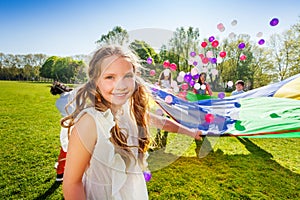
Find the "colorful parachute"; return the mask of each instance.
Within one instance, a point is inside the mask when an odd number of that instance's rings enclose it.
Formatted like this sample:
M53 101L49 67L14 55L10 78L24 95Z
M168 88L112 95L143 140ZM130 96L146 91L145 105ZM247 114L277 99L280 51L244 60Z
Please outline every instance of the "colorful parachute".
M222 99L206 99L193 102L184 100L155 86L151 86L152 93L158 105L176 121L188 127L201 129L205 135L212 136L228 136L251 137L300 137L300 100L300 74L298 74L283 81L246 92L242 94Z

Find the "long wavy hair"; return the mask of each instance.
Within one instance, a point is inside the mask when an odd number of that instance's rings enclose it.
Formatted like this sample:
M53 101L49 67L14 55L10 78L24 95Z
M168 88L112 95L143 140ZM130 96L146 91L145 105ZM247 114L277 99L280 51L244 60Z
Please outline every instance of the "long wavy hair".
M130 62L131 62L136 73L137 68L141 67L138 57L130 50L125 50L118 46L109 46L104 46L95 52L90 62L88 71L89 81L80 87L77 92L75 100L76 106L75 111L68 116L62 119L61 124L62 126L70 129L76 123L76 118L81 111L89 107L95 107L96 110L103 112L110 108L111 108L111 103L105 100L97 87L97 81L103 71L103 63L105 59L114 56L126 58ZM143 159L150 143L150 137L148 127L148 112L149 108L148 103L148 97L146 89L140 82L140 79L137 78L134 92L130 99L130 108L135 118L139 134L138 139L139 143L138 147L134 146L129 146L127 143L127 136L122 133L117 123L111 130L111 136L110 140L114 145L117 152L121 154L127 164L130 156L134 156L130 148L138 148L139 156L139 163L144 163Z

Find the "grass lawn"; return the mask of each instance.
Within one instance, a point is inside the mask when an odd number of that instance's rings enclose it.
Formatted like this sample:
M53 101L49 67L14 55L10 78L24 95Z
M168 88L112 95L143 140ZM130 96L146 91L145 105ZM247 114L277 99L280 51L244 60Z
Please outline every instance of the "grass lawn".
M202 158L196 157L194 151L195 145L193 139L186 136L170 133L166 149L150 152L149 165L152 172L152 180L147 183L150 199L277 199L300 199L300 138L262 139L246 139L230 137L216 138L209 139L214 149ZM60 146L59 139L60 128L59 124L60 114L54 105L57 97L50 94L50 83L41 83L0 81L0 156L0 199L63 199L61 185L55 182L56 173L53 167L58 155Z

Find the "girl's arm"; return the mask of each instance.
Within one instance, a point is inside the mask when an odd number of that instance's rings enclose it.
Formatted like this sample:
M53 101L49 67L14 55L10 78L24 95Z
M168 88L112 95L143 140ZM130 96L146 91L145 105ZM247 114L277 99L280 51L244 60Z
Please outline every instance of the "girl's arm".
M209 95L212 96L213 93L211 89L209 84L206 84L206 89Z
M156 115L152 113L149 114L150 118L150 125L151 125L157 128L162 129L169 132L184 134L191 137L196 139L197 140L201 140L202 138L201 136L202 132L201 130L193 129L191 129L187 127L182 125L177 122L161 116Z
M74 200L79 199L81 200L86 198L85 195L84 188L82 182L82 178L85 171L89 163L91 156L90 152L87 149L82 141L82 138L80 138L80 134L83 135L82 131L89 130L88 134L95 133L93 137L90 137L91 140L96 140L96 128L95 123L92 117L88 115L84 115L74 127L72 130L69 140L68 149L66 160L66 164L65 168L63 184L63 193L66 200L70 199Z

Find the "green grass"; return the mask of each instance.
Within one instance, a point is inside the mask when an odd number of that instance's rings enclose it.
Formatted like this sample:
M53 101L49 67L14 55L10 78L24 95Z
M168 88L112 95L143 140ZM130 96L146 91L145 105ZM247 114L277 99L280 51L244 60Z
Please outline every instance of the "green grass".
M194 151L195 145L192 139L185 136L171 133L168 139L167 149L150 152L149 161L153 176L151 181L147 183L150 199L279 199L300 199L300 138L291 139L245 139L229 137L219 138L213 138L213 151L203 158L197 158ZM56 173L53 167L59 152L59 134L60 130L59 123L60 115L55 106L55 100L59 97L50 95L50 84L0 81L0 155L0 199L63 199L61 185L54 182Z

